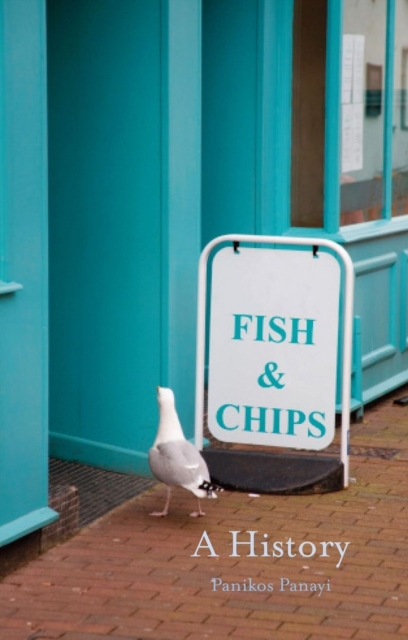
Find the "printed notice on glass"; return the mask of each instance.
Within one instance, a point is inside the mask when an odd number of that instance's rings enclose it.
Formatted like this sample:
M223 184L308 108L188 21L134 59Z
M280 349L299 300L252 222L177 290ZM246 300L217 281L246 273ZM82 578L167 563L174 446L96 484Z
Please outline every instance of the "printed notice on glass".
M353 73L354 42L354 35L343 34L342 73L342 104L347 104L351 102L352 95Z
M358 35L344 34L343 39L342 80L342 173L363 169L363 143L364 121L364 59L365 35Z
M342 104L356 103L360 103L364 102L364 59L365 39L365 35L359 35L343 34L343 41L342 68Z
M353 115L352 113L353 121L353 169L354 171L363 169L363 137L364 115L364 106L362 102L357 104L353 104Z
M352 93L352 102L356 104L364 103L364 58L365 36L361 35L355 35L354 38L353 54Z
M359 170L363 168L363 129L364 105L362 104L346 104L342 106L342 173Z
M342 108L342 172L347 172L353 170L353 104L344 104Z

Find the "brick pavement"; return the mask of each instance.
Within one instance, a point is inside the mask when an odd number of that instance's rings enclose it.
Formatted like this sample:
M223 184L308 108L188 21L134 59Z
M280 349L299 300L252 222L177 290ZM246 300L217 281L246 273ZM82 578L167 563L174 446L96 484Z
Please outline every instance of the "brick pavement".
M162 520L148 517L149 511L162 506L166 491L159 485L132 500L0 582L0 640L62 639L67 640L199 640L214 639L333 640L338 639L373 640L408 639L408 407L393 406L391 396L370 407L363 423L352 426L352 445L398 449L399 453L391 460L360 456L351 457L351 475L354 479L348 490L327 495L251 497L245 494L225 493L218 500L206 503L207 517L198 519L189 518L188 514L195 506L193 497L181 490L175 496L170 515ZM254 557L246 557L247 547L238 547L241 556L231 557L231 531L257 531ZM328 557L320 557L323 542L351 542L338 569L339 553L336 547L327 546ZM218 557L208 557L209 547L199 549L200 557L192 557L205 530ZM273 541L282 541L283 557L261 557L265 540L271 553ZM309 559L298 554L301 542L313 543L319 551ZM324 585L322 591L299 591L300 583ZM218 576L225 586L214 591L211 580ZM246 591L232 591L232 583L245 585ZM252 585L265 585L265 590L247 590ZM302 548L305 556L314 549L307 544ZM290 550L286 544L290 537L295 545ZM408 394L407 386L396 395ZM273 591L268 591L268 583L273 583ZM289 550L297 556L288 558ZM242 533L241 541L250 538ZM298 590L288 590L294 584Z

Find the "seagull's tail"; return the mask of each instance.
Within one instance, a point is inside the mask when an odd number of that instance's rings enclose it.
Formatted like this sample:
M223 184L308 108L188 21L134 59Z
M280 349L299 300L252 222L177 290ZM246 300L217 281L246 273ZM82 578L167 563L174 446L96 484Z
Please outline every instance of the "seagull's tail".
M209 498L217 498L217 496L215 492L221 492L225 490L220 486L215 484L208 481L203 481L199 486L198 488L202 490L206 491L207 495L206 497Z

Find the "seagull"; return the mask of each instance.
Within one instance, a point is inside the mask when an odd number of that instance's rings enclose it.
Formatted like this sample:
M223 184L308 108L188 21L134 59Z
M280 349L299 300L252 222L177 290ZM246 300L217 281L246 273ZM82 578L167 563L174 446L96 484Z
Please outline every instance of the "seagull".
M198 499L198 511L191 512L190 517L198 517L206 515L201 509L200 498L217 498L216 491L222 491L223 489L211 483L210 476L206 462L197 448L185 438L176 410L173 391L169 388L157 387L157 395L160 417L158 431L153 445L149 451L148 457L150 469L156 478L167 486L167 498L163 511L150 513L151 516L163 517L168 514L172 486L180 486L192 492Z

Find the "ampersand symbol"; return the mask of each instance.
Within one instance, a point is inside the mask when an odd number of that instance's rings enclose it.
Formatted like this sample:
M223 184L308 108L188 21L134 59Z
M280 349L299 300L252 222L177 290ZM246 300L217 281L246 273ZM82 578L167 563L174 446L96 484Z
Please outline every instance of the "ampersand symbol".
M266 388L273 388L282 389L285 385L280 382L285 373L277 373L278 366L276 362L270 362L265 365L265 369L263 374L258 377L258 383L261 387Z

